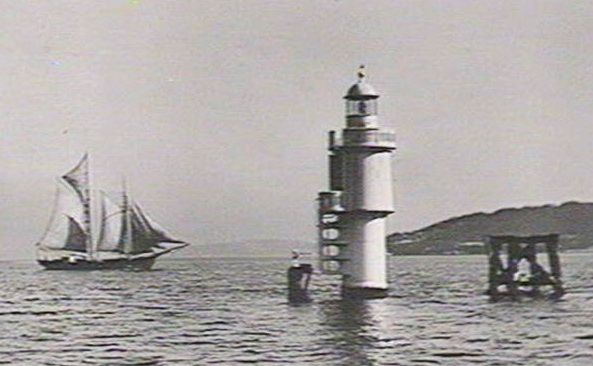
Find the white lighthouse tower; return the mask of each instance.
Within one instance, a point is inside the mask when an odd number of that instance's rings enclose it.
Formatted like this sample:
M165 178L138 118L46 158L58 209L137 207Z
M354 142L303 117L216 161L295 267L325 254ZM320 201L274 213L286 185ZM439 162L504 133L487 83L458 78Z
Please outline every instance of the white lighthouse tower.
M391 157L395 147L395 133L379 128L377 113L377 103L379 95L365 79L364 66L360 66L358 82L351 86L344 97L346 104L346 125L340 136L334 131L329 131L329 191L320 192L318 197L319 207L319 248L320 268L323 273L343 275L342 290L344 296L369 297L379 297L386 296L388 288L386 262L386 217L394 212L392 188Z

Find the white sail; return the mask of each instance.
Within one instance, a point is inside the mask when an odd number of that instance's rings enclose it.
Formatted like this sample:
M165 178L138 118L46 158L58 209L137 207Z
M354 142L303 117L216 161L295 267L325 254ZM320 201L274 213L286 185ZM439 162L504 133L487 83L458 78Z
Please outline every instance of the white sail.
M124 212L123 208L108 197L106 193L101 192L101 212L99 236L97 240L97 251L109 251L122 252L123 250L121 236L122 238L123 220Z
M84 210L77 193L71 187L60 180L58 186L53 213L46 231L38 244L41 249L58 249L82 252L86 252L86 233L83 228L85 219L84 214Z
M141 209L139 205L135 204L134 207L134 211L141 221L142 221L143 225L150 234L152 238L155 242L186 243L180 240L175 238L170 234L161 226L152 219Z
M72 187L79 196L82 204L87 204L90 200L90 188L89 175L88 158L88 154L85 154L77 165L62 177L63 180L72 186Z
M137 204L131 206L130 220L132 231L132 237L131 254L136 254L149 252L153 252L153 249L166 249L160 244L165 243L173 243L184 244L179 247L185 246L185 243L179 240L175 239L164 231L161 227L148 217Z
M85 234L86 244L86 251L90 253L92 252L91 229L91 223L90 188L89 169L88 154L85 154L77 165L62 177L63 181L70 185L77 194L82 205L83 211L83 216L82 221L79 221L82 230Z

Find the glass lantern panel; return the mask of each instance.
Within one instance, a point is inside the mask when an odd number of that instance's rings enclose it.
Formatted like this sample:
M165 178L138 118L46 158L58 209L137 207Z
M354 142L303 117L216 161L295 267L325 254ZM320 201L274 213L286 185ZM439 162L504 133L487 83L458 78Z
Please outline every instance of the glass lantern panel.
M346 116L356 116L377 115L377 101L373 99L369 100L346 100Z

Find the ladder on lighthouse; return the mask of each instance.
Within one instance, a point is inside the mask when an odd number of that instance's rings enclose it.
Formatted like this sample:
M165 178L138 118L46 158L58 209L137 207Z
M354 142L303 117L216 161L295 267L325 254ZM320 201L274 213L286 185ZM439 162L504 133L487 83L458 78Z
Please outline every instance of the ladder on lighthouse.
M343 274L341 270L343 265L349 259L343 256L344 248L348 245L347 241L343 240L344 236L345 222L345 211L341 204L341 191L327 191L318 193L318 229L319 269L323 274L334 275L338 275Z

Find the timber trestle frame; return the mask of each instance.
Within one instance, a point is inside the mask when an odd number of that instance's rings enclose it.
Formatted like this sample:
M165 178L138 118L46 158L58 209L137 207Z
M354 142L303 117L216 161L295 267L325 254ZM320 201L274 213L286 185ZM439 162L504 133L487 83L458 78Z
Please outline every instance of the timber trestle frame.
M489 284L487 293L492 301L496 301L502 298L509 298L513 300L518 300L522 294L534 297L539 297L543 296L539 287L546 286L551 286L552 290L548 297L552 299L558 299L565 294L561 279L561 271L558 250L559 234L550 234L548 235L524 236L489 236L485 237L489 266L488 274ZM537 261L537 244L542 244L547 253L550 270L546 270ZM529 273L519 273L519 266L522 260L528 261ZM506 253L506 266L501 256ZM502 291L500 286L504 286Z

